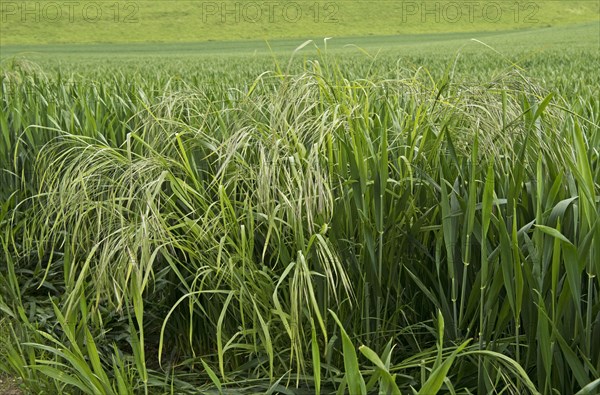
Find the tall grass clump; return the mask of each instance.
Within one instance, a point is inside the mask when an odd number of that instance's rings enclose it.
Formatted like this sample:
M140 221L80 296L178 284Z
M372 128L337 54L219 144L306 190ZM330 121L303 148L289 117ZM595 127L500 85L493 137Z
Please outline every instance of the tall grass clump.
M600 356L599 239L598 101L580 96L577 102L546 90L515 69L480 82L456 75L452 66L435 77L424 69L384 77L372 71L346 71L325 54L317 60L306 60L299 72L279 68L233 86L126 74L68 86L58 77L18 68L4 71L2 85L3 148L11 159L3 159L2 254L0 308L8 318L11 334L0 367L18 377L34 392L103 393L295 392L338 393L593 393L599 385Z

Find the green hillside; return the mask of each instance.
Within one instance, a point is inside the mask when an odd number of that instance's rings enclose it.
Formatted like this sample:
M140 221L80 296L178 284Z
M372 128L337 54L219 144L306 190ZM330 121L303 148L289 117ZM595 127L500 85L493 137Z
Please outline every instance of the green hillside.
M90 43L157 42L199 42L208 41L286 38L359 36L454 32L494 31L536 28L599 20L599 1L468 1L462 2L440 1L321 1L177 1L171 0L149 1L98 1L58 2L45 0L37 1L14 1L0 0L0 44Z
M541 56L545 53L571 51L589 53L600 47L600 25L595 22L546 28L495 32L467 32L391 35L387 36L337 37L327 40L312 36L313 44L304 46L298 56L317 56L317 48L324 49L331 53L358 54L364 55L364 51L376 56L423 56L442 59L447 63L459 53L492 56L503 62L508 61L519 64L534 56ZM140 62L154 63L159 59L166 61L202 61L208 57L229 57L233 63L238 63L240 58L249 59L253 62L262 61L264 57L271 63L271 54L275 54L282 61L287 61L296 48L303 43L305 39L288 39L214 41L208 42L88 44L25 44L4 46L0 54L0 61L9 61L15 57L30 59L43 67L58 67L64 63L69 64L74 63L81 67L86 64L95 69L99 65L130 63L139 66Z

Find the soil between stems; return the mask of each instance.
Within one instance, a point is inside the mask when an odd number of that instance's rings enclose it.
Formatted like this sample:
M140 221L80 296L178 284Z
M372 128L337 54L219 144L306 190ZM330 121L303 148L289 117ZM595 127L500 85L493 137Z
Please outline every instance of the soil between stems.
M0 375L0 394L5 395L22 395L24 394L19 387L20 380L9 376L4 375Z

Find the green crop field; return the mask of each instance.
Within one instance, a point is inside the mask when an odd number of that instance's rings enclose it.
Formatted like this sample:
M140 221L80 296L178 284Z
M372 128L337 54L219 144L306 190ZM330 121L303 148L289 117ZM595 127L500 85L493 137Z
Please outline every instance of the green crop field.
M489 2L304 2L10 2L2 0L0 63L0 392L8 394L395 394L596 394L600 392L600 72L599 1ZM250 6L301 8L313 21L247 21ZM498 7L510 20L449 21L455 7ZM109 20L49 21L53 11L101 8ZM326 26L320 19L333 6L339 22ZM423 20L423 7L439 11L440 22ZM123 12L133 10L138 21L126 25ZM533 9L537 23L518 22ZM208 12L206 23L193 22Z
M1 44L83 43L188 42L284 38L371 36L424 33L498 31L540 28L595 21L600 17L600 8L597 0L573 1L544 0L535 2L529 1L488 0L455 2L434 0L416 1L393 0L377 1L350 0L330 1L299 0L293 1L214 1L192 0L94 1L59 2L49 0L19 1L0 0Z

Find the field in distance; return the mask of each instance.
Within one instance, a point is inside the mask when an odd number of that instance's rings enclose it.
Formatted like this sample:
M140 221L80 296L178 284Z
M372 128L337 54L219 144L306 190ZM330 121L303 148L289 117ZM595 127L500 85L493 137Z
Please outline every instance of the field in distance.
M66 43L195 42L288 38L372 36L450 32L471 32L533 29L577 23L599 21L599 1L409 1L308 1L304 0L286 1L178 1L169 0L147 1L94 1L60 2L44 0L38 1L14 1L0 0L0 45Z
M330 53L363 54L368 53L372 55L411 56L417 55L439 57L448 61L458 53L489 54L495 56L509 56L515 64L543 52L568 50L590 52L600 47L600 23L584 23L580 24L535 29L495 32L468 32L375 36L361 36L336 37L326 40L322 37L312 36L313 44L307 45L297 54L303 56L314 56L317 47ZM303 44L304 39L288 39L270 40L239 40L219 42L174 43L56 44L24 44L3 46L0 57L3 62L9 61L15 57L29 59L44 67L66 63L86 64L95 67L100 63L122 62L126 61L139 65L140 60L149 59L157 60L178 59L185 62L210 56L230 57L239 55L257 61L265 55L274 55L288 60L294 50Z

